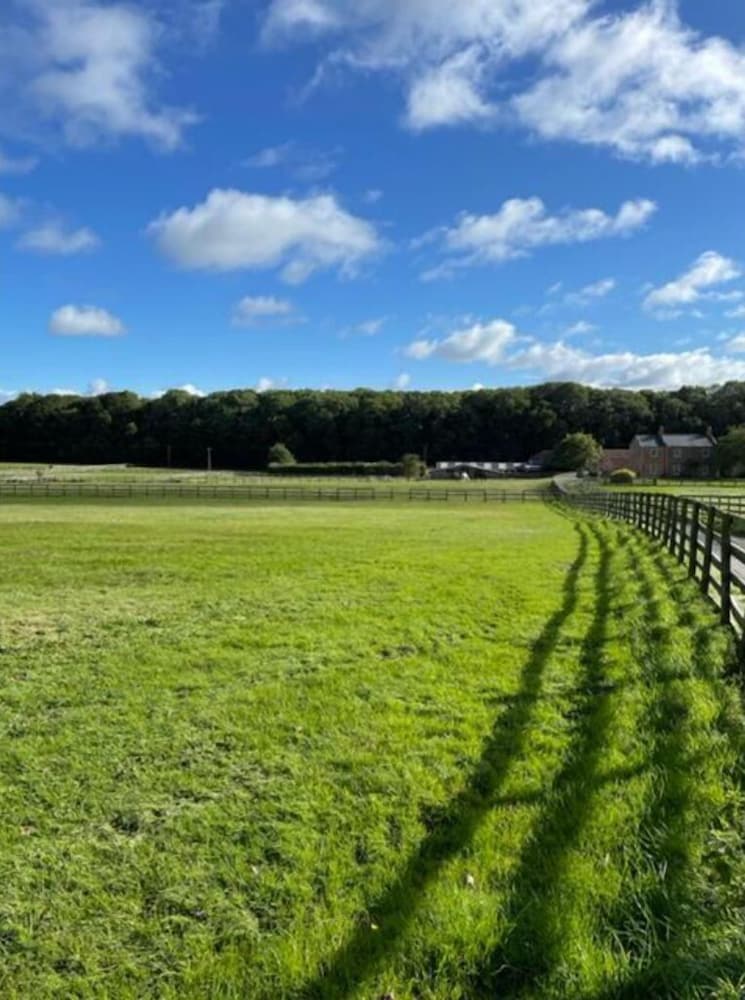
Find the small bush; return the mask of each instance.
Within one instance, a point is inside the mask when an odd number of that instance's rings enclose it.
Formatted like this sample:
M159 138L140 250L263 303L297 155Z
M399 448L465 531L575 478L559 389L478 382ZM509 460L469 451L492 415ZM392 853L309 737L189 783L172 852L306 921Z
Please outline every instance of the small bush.
M271 446L268 455L268 460L270 467L274 465L283 466L294 466L296 461L294 456L287 446L280 442Z
M636 481L637 475L633 470L626 468L621 468L613 471L610 475L610 482L616 485L625 485L632 484Z
M415 479L422 478L426 472L426 466L418 454L408 453L402 457L400 465L404 476L408 479Z

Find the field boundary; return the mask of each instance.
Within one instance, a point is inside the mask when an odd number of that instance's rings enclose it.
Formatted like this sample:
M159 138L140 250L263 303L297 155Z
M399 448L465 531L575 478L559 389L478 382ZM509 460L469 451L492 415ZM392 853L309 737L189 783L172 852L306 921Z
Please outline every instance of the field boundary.
M745 638L745 518L738 515L745 510L734 497L698 498L690 496L634 491L614 494L608 491L571 492L555 482L554 490L561 502L571 507L607 518L626 522L658 541L687 569L689 577L699 583L701 591L719 610L721 623L732 627L741 639ZM737 506L736 511L727 507L728 502Z
M0 482L0 499L15 498L80 498L123 499L135 498L211 500L215 499L281 501L327 501L350 502L362 501L487 502L498 503L544 501L550 499L551 494L549 488L516 490L463 487L453 488L429 488L421 486L402 487L322 486L217 484L161 483L131 481L126 483L63 482Z

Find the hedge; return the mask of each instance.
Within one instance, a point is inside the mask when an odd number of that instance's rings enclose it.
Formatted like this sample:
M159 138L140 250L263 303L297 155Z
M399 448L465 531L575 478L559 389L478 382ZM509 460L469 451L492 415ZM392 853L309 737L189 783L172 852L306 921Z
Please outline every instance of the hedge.
M340 462L338 463L305 463L285 464L271 463L268 467L268 473L279 476L309 476L321 477L325 476L350 477L401 477L403 472L401 463L385 462Z

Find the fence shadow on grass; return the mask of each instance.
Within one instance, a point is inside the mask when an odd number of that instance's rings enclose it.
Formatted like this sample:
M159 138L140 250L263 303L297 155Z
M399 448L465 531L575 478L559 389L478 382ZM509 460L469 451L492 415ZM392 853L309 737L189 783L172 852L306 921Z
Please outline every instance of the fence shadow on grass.
M674 572L672 560L639 538L636 545L636 566L645 607L643 626L654 673L652 680L655 692L649 724L652 735L650 765L657 776L655 792L639 825L649 846L650 862L658 872L664 868L664 882L656 880L642 898L635 897L628 913L616 913L614 921L617 937L636 966L631 975L599 992L597 1000L635 1000L641 996L672 1000L684 995L714 995L718 980L742 981L745 977L745 955L725 949L702 954L699 949L707 947L691 922L697 910L696 889L690 879L690 836L695 836L688 821L704 761L691 755L687 747L687 736L683 721L687 711L682 683L711 674L710 645L714 624L694 621L688 607L678 605L675 621L663 625L659 581L652 577L653 572L672 590L681 590L685 581ZM665 662L664 648L681 628L690 632L691 667L686 677ZM650 557L652 572L644 568L643 559L637 558L640 550Z
M415 914L423 893L445 863L469 844L482 820L491 809L507 776L511 764L523 751L536 702L540 695L545 669L557 645L562 631L578 606L580 578L588 558L589 541L586 526L575 522L575 529L579 535L579 550L564 582L562 604L547 622L534 644L531 655L522 670L519 693L499 717L484 746L480 760L463 789L437 816L430 831L395 879L369 909L379 927L377 933L371 934L367 923L358 927L336 953L324 962L319 973L296 992L296 1000L331 1000L345 996L369 975L393 949Z
M601 782L600 775L608 730L612 721L612 699L615 686L606 679L603 662L603 652L611 606L611 551L604 533L592 526L601 553L594 582L595 600L592 620L581 645L579 663L577 728L566 760L553 784L550 803L540 816L535 835L529 839L518 862L507 912L508 935L470 978L464 994L470 998L520 995L525 990L529 991L555 963L562 944L554 910L560 903L557 890L568 853L576 844L589 817L596 790Z

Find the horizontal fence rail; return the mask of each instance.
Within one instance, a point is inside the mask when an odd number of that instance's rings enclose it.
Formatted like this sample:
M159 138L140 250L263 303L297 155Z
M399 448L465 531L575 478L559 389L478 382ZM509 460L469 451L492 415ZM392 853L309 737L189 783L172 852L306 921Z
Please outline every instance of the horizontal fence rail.
M688 571L688 575L699 583L702 593L718 607L722 624L732 626L741 637L745 634L745 520L732 510L724 508L720 497L697 497L645 492L612 493L599 491L575 493L557 488L560 499L571 506L609 518L624 521L641 530L664 545Z
M393 487L325 487L266 485L163 483L132 482L126 483L51 482L0 482L0 498L87 498L120 499L130 498L258 500L301 501L323 500L330 501L412 501L465 503L470 502L486 502L499 503L547 500L551 496L547 489L519 490L461 488Z

